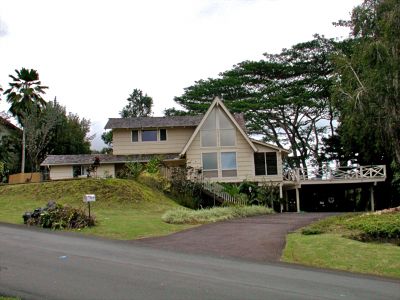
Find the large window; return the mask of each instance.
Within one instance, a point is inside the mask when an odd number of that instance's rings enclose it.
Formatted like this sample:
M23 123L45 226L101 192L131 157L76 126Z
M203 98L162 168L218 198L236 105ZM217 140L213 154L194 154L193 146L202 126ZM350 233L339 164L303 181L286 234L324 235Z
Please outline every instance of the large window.
M276 152L264 152L262 153L255 153L254 155L255 175L276 175L278 174L277 163L277 159Z
M157 130L143 130L142 133L142 142L153 141L157 141Z
M234 126L227 116L220 108L212 110L209 115L205 121L201 129L201 147L216 147L220 146L222 147L231 146L235 146L236 140L236 131Z
M208 178L213 177L218 177L218 168L217 153L215 152L211 153L203 153L202 156L203 173L204 177Z
M237 177L237 173L236 152L221 152L221 161L222 177Z

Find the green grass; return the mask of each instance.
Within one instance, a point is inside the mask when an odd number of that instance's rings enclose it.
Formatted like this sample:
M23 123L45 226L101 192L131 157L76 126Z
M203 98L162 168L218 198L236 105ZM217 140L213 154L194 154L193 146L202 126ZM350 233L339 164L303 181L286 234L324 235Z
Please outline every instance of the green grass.
M395 213L379 214L348 214L327 218L312 224L298 231L287 236L287 243L282 258L283 261L313 266L344 270L348 271L395 277L400 278L400 246L396 245L399 237L395 234L400 227L400 212ZM390 241L390 243L385 243L381 241ZM359 240L369 241L371 242L362 242Z
M236 206L232 207L216 207L208 209L194 210L180 208L169 210L161 217L165 222L173 224L202 224L226 220L237 218L273 213L273 210L265 207L259 206Z
M304 235L300 233L292 233L287 236L287 243L283 255L282 260L286 262L297 263L312 266L343 270L354 272L366 273L378 275L382 275L400 278L400 247L392 244L365 243L345 238L338 234Z
M180 207L175 202L163 194L135 181L118 179L84 179L80 180L58 181L51 182L14 185L5 185L0 187L0 221L17 224L23 224L22 215L25 211L31 211L36 208L44 206L50 199L62 204L68 204L75 207L86 206L82 201L84 194L96 194L96 202L92 203L92 212L96 217L97 223L96 227L86 228L79 231L87 234L116 239L132 239L144 237L164 235L191 227L186 225L167 224L160 219L163 213L170 209Z

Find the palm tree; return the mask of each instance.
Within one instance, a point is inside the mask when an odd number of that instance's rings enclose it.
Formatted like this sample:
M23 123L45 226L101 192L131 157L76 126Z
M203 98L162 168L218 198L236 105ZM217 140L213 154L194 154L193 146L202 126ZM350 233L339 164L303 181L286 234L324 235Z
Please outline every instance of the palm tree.
M13 116L17 118L18 121L23 128L23 116L31 112L33 105L37 107L36 111L40 111L46 104L46 102L41 95L46 93L43 91L49 87L43 86L39 80L39 75L36 70L23 68L19 71L15 70L18 76L8 75L14 80L9 83L10 88L5 91L3 95L7 95L7 100L11 105L9 110ZM24 173L25 169L25 130L23 129L22 148L22 152L21 173Z

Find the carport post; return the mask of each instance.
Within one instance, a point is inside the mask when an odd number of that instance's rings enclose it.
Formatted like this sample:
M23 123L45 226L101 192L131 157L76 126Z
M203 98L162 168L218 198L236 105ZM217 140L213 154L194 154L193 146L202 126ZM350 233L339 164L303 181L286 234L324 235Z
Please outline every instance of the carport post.
M297 186L295 190L296 192L296 203L297 211L299 214L300 210L300 202L299 189Z
M370 195L371 207L371 211L374 212L375 210L374 192L374 188L375 187L371 186L370 191Z

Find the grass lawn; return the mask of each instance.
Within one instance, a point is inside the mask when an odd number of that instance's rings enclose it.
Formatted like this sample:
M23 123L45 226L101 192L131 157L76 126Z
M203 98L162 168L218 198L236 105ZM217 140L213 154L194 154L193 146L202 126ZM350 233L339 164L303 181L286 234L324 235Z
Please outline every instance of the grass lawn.
M17 185L5 185L0 187L0 221L15 224L23 224L22 214L26 211L31 211L36 208L45 206L48 201L52 200L62 204L68 204L74 207L86 206L82 201L84 194L96 194L96 202L91 205L91 211L96 217L97 225L93 227L79 230L85 234L93 235L116 239L132 239L144 237L164 235L192 227L192 225L186 225L168 224L162 221L161 216L166 211L180 206L162 193L156 191L144 185L131 180L113 179L83 179L77 180L48 182Z
M341 216L326 219L321 221L320 225L310 225L307 229L311 228L313 230L318 229L322 231L321 234L315 234L305 235L300 232L301 231L287 235L287 243L282 257L282 261L320 267L343 270L354 272L366 273L400 278L400 247L392 243L362 242L344 237L352 233L348 226L343 226L346 222L352 218L358 222L360 218L346 217Z

